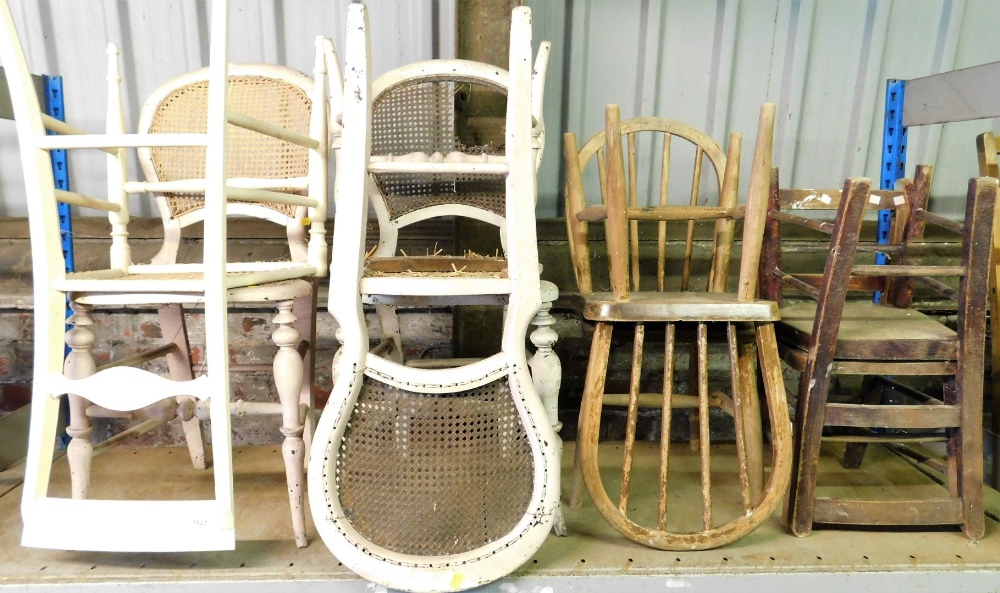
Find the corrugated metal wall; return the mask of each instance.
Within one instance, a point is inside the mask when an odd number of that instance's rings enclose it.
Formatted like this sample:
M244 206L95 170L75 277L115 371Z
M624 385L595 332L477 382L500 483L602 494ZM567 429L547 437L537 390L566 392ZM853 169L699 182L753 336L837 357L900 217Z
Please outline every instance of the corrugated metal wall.
M743 187L745 191L759 105L767 100L779 104L774 162L782 168L783 183L799 186L839 186L848 174L877 178L881 154L883 96L886 78L910 78L1000 60L1000 48L995 31L1000 19L1000 1L981 0L534 0L534 36L553 41L545 103L548 146L539 179L539 216L560 214L561 130L575 131L582 141L602 127L605 103L620 103L623 117L657 115L681 119L708 132L723 144L730 130L744 132ZM125 80L133 82L126 97L128 121L135 121L142 99L166 78L205 64L207 57L207 6L205 0L158 0L154 2L55 0L11 0L33 71L64 76L69 120L89 130L101 130L104 120L104 47L108 40L122 45ZM309 73L315 34L330 35L341 49L347 0L233 0L232 60L283 63ZM399 0L370 3L374 70L376 74L407 62L454 55L454 0ZM976 174L975 135L986 129L1000 130L996 120L913 128L909 142L909 172L917 161L936 164L937 209L957 215L964 195L965 179ZM26 213L12 134L4 128L0 148L0 215L15 216ZM71 165L73 187L100 191L104 167L99 155L74 155Z

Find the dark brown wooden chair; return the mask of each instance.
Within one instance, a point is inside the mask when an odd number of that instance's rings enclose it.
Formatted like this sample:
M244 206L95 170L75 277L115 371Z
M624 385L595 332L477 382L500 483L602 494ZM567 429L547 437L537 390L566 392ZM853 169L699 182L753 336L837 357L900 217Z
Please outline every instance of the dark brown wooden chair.
M598 152L593 139L578 153L574 136L567 134L570 233L577 269L584 268L589 282L589 250L585 221L603 221L608 245L610 292L585 291L584 318L596 323L583 397L576 448L583 480L598 510L615 528L634 541L659 549L692 550L722 546L750 532L771 515L784 493L790 467L790 430L772 322L777 318L777 304L755 299L761 238L766 212L767 185L774 120L774 105L762 108L747 206L738 206L736 193L740 137L731 138L728 161L709 137L675 121L644 117L620 123L617 105L608 105L600 176L604 204L586 208L582 193L581 154ZM676 456L671 454L671 409L681 406L698 410L697 468L701 504L686 505L672 496L667 473ZM713 453L718 461L719 448L710 446L709 407L720 407L735 418L736 443L732 474L737 474L740 499L729 515L713 511ZM617 502L611 500L598 465L598 434L604 405L627 405L624 454ZM691 204L682 206L668 205L666 191L671 137L689 140L697 147ZM612 329L635 330L628 394L605 394ZM646 476L637 460L636 426L639 406L660 408L662 417L659 460ZM661 175L659 205L645 208L638 205L638 156L647 142L639 132L660 136L653 141ZM664 377L660 393L642 393L641 378L646 327L664 328ZM636 221L660 222L657 256L658 281L656 291L639 286L640 259ZM710 224L715 240L707 290L689 288L695 222ZM693 329L692 381L690 394L674 394L675 339L681 325ZM671 284L664 234L667 222L688 224L679 289L664 290ZM719 206L704 206L697 196L703 155L723 162ZM731 379L724 388L709 384L709 333L719 335L728 354ZM772 469L764 484L763 441L757 387L759 361L771 413ZM735 219L745 220L738 290L726 291ZM635 511L629 496L638 489L652 487L657 492L658 508ZM629 146L627 175L622 148L623 136Z
M762 296L782 302L781 321L776 324L782 359L801 372L793 429L795 441L792 482L786 504L787 522L794 535L808 536L814 524L885 525L960 525L971 539L984 534L982 479L982 410L985 307L991 227L998 181L986 178L970 179L964 224L927 212L932 168L918 165L914 179L902 181L902 192L871 192L868 179L847 179L843 190L779 190L777 170L773 171L768 220L762 260ZM820 446L823 440L846 442L845 466L859 466L867 442L894 444L946 442L947 463L939 466L947 478L947 489L939 498L866 500L815 497ZM781 268L780 237L789 235L791 224L831 234L829 251L823 275L791 274ZM927 222L962 235L963 249L959 265L917 265L916 251ZM894 376L944 376L943 395L935 397L902 387L917 404L882 403L879 388ZM957 301L957 331L910 307L916 283ZM865 208L896 210L890 245L875 246L858 242ZM835 375L863 375L859 397L847 403L829 401L831 377ZM786 209L837 207L835 222L795 216ZM873 266L855 257L877 250L889 254L891 265ZM816 302L784 302L780 284L796 288ZM942 281L942 277L958 278L958 289ZM872 302L871 291L882 291L881 303ZM858 299L847 299L851 291L864 292Z

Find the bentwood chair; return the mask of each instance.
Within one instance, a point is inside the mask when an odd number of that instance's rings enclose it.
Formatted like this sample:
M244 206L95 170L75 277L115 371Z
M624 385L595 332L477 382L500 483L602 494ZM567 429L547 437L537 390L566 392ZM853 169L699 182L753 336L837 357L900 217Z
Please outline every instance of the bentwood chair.
M310 93L315 107L309 135L290 131L228 109L228 2L217 0L212 4L210 61L202 126L192 131L125 134L117 48L109 47L108 123L105 134L91 134L43 115L31 85L28 67L6 2L0 3L4 32L0 37L0 52L12 100L25 179L34 270L35 350L30 436L22 498L23 545L59 549L117 551L169 551L231 549L235 547L227 321L228 303L252 300L288 303L310 294L314 278L324 274L324 254L317 247L315 261L227 263L227 200L273 202L306 207L319 222L325 217L325 188L316 183L303 195L230 179L228 155L233 144L228 123L308 148L313 166L326 168L326 111L322 75ZM177 417L190 424L198 417L211 420L213 483L210 495L195 486L185 499L151 500L121 499L123 491L89 481L93 454L91 416L140 411L162 418ZM191 378L186 344L179 338L181 327L164 325L165 345L97 367L92 352L95 338L91 308L101 307L186 305L204 306L206 373ZM191 264L133 264L129 244L129 195L149 190L204 195L204 261ZM57 202L107 211L111 229L108 268L66 273L63 267L57 216ZM58 149L98 149L108 154L107 197L101 198L55 189L47 151ZM200 147L203 163L194 177L147 184L127 181L126 148ZM71 498L50 490L60 395L69 394L68 458ZM302 369L290 313L276 319L281 367ZM163 356L174 376L170 380L139 366ZM64 309L68 298L74 311L66 332ZM298 443L294 466L302 467L302 443ZM322 224L313 239L322 242ZM64 335L71 352L64 358Z
M583 315L595 325L580 414L577 448L582 480L598 510L615 528L634 541L659 549L682 550L705 549L725 545L752 531L771 515L784 493L789 478L791 438L773 326L777 318L777 304L756 299L757 278L774 120L774 105L762 107L746 205L737 204L740 135L731 136L728 156L706 135L674 120L644 117L620 122L616 104L606 107L606 129L578 151L574 135L566 134L568 223L578 281L584 298ZM683 495L686 461L671 445L673 408L697 409L697 476L700 505ZM602 475L598 438L605 406L627 406L621 473ZM633 345L628 393L608 393L606 385L614 329L632 331ZM643 473L635 455L646 446L636 440L638 408L651 406L661 410L662 424L653 472ZM670 163L685 141L695 145L689 204L675 205L669 202ZM592 290L587 224L603 220L611 291ZM663 327L663 378L656 392L644 391L642 376L647 328L656 333ZM710 442L709 411L714 406L733 416L736 438L734 459L728 459ZM676 338L685 330L694 330L693 347L689 362L689 393L675 393ZM656 287L644 287L639 279L650 251L641 249L639 223L657 222ZM709 346L713 334L721 338L728 363L728 386L710 385ZM771 473L764 482L764 448L758 391L757 363L768 402L772 450ZM602 204L587 207L583 191L583 167L597 153ZM640 155L651 160L658 205L642 206L639 200ZM699 197L703 159L707 156L718 174L718 205L707 205ZM744 231L736 291L727 289L735 222L742 218ZM696 269L693 256L697 224L707 224L712 254L703 270ZM721 505L712 483L730 479L741 495L737 505ZM655 492L656 508L636 508L634 493L643 488ZM684 242L677 248L667 244L668 233L680 234ZM693 279L699 270L707 279L707 287L696 289ZM628 169L622 150L623 137L627 141ZM608 490L618 489L618 501L612 500ZM732 472L718 472L724 464Z

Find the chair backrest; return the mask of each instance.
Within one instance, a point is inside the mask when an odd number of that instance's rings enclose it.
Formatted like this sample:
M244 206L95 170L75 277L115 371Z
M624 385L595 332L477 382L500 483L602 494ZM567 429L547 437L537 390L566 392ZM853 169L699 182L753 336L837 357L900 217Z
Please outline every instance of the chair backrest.
M704 290L712 292L726 292L736 221L747 216L747 207L737 204L742 135L732 132L727 153L706 134L682 122L664 118L636 118L613 124L617 117L617 106L609 106L606 131L598 132L578 151L574 134L564 135L567 166L566 199L566 218L575 277L581 295L595 291L587 222L608 219L607 229L609 278L613 291L624 299L628 291L651 290L641 280L645 267L639 231L639 221L657 221L656 290ZM755 151L755 170L770 166L774 106L767 106L762 110ZM711 235L711 251L703 283L695 282L699 227ZM595 161L601 204L587 206L584 174L590 161ZM683 237L683 247L674 258L668 245L668 229ZM762 224L763 202L757 199L753 217L757 222L743 227L755 234ZM670 203L671 186L688 188L684 206ZM758 173L751 175L751 196L764 196L766 185L754 180L762 176ZM691 165L691 174L684 176L671 167L676 161ZM655 198L641 199L645 186L655 189ZM675 138L685 142L679 147L693 149L693 156L679 152ZM648 146L648 164L641 163L640 154ZM751 248L743 253L752 260L757 250ZM741 278L752 263L741 263ZM705 176L712 191L704 192ZM625 137L626 151L621 150L621 137Z
M905 234L912 204L906 198L905 183L897 190L872 190L869 182L861 180L847 180L843 189L780 188L778 167L770 171L767 221L765 226L760 275L760 297L784 304L784 286L793 287L813 298L817 298L824 276L810 263L811 259L826 253L836 238L833 234L838 220L845 219L852 230L853 236L840 239L854 245L849 258L845 252L839 257L843 266L834 269L841 274L849 292L866 292L885 291L891 287L885 277L865 276L850 276L850 269L856 263L875 264L876 253L885 254L891 264L901 262ZM889 211L889 231L884 243L876 243L875 229L867 239L862 234L860 225L866 211ZM831 235L831 240L815 241L817 232ZM918 167L920 183L931 173ZM805 229L807 242L795 227ZM783 241L791 245L783 249Z
M333 68L333 78L339 78L339 67L335 58L323 53L331 51L331 45L317 39L317 71L323 73L315 79L288 67L264 64L231 64L229 71L229 110L304 136L325 139L328 116L325 68ZM327 162L312 158L309 148L230 124L226 158L231 184L314 197L325 203ZM168 133L203 132L205 124L208 68L201 68L171 79L156 89L145 102L141 111L138 127L139 133ZM313 224L324 225L326 208L312 209L285 203L234 201L227 204L227 214L264 218L286 227L292 261L306 261L310 258L304 233ZM137 152L146 180L152 183L204 178L204 149L199 147L143 147ZM181 229L204 218L204 196L198 193L154 191L165 229L165 243L152 263L167 264L175 262ZM316 249L317 260L326 256ZM315 114L313 104L322 106Z
M968 188L965 221L956 221L927 211L933 170L930 165L918 165L913 179L900 180L901 191L871 191L869 179L848 179L843 190L779 190L777 170L772 173L771 207L765 241L768 245L761 274L772 279L764 289L764 298L782 300L781 285L786 284L823 303L833 297L842 303L851 291L884 291L881 303L905 309L911 305L915 286L919 284L957 302L961 326L965 313L985 302L989 261L989 247L996 196L996 181L989 178L971 179ZM828 253L837 255L827 257L823 274L789 272L781 269L779 222L786 222L832 235ZM962 236L962 254L958 265L919 265L915 250L923 238L927 223ZM858 241L865 209L889 210L894 213L888 244ZM836 221L831 222L795 216L780 209L782 208L838 208ZM886 265L874 265L857 256L858 250L870 257L876 252L886 253L890 262ZM958 279L958 288L941 280L949 277Z
M466 60L434 60L403 66L380 76L372 85L372 155L385 160L421 162L427 161L501 163L506 158L502 125L490 125L502 122L508 93L509 73L502 68ZM505 213L504 182L502 177L425 175L421 178L385 172L375 174L377 190L370 195L381 225L407 217L402 223L444 215L461 215L503 227ZM536 168L540 165L544 138L542 111L543 88L550 44L543 41L536 57L531 84L532 95L533 141ZM498 134L489 137L482 135L482 130L495 130Z

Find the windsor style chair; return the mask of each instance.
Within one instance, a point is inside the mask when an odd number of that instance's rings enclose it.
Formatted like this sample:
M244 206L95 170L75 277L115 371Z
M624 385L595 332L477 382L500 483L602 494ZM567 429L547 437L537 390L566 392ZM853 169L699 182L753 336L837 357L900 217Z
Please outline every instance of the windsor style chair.
M309 497L318 531L336 557L361 576L388 587L412 591L462 590L491 582L513 571L536 551L552 526L559 499L559 461L557 440L527 368L524 342L528 324L541 306L534 213L536 149L532 136L531 31L530 9L516 8L512 16L509 71L473 62L447 61L449 79L476 80L507 90L505 138L502 154L468 155L456 150L432 159L433 153L399 159L376 150L366 8L358 3L349 6L342 153L336 187L336 209L332 271L341 288L330 292L329 309L340 325L342 345L336 364L337 379L318 426L309 466ZM369 199L379 183L448 184L463 182L495 187L498 180L503 189L506 248L502 257L366 257L365 230ZM397 303L407 298L438 306L471 297L507 304L500 352L481 360L456 362L451 368L419 368L398 363L381 345L370 350L362 303Z
M23 545L58 549L116 551L168 551L234 549L235 543L229 388L227 310L229 302L252 300L286 303L310 294L313 279L326 268L308 261L227 264L227 200L275 202L308 207L320 222L325 214L325 188L313 185L306 196L230 182L227 155L233 145L227 123L308 147L315 167L325 169L325 91L310 90L314 119L309 136L285 130L228 109L228 2L217 0L212 5L210 58L201 127L195 131L125 134L117 48L109 46L108 117L106 134L91 134L43 115L32 87L28 68L7 3L0 3L4 35L0 35L0 55L11 94L26 186L34 272L35 354L30 433L22 500ZM211 418L213 496L178 500L123 500L114 496L93 499L90 478L93 453L91 417L131 411L161 419L181 417L192 440L201 441L196 418ZM129 195L150 190L204 195L204 261L192 264L133 264L129 244ZM97 367L92 351L95 340L91 308L102 306L177 306L187 304L204 306L207 372L194 379L179 317L167 317L165 345ZM107 211L111 228L109 268L66 273L63 267L56 202ZM47 151L58 149L98 149L109 155L106 199L55 189ZM126 148L200 147L200 175L150 184L127 181ZM69 394L68 458L71 486L68 498L50 490L60 395ZM281 340L278 358L291 367L300 360L290 340ZM139 366L165 356L171 380ZM277 333L288 334L295 319L279 315ZM196 466L203 462L199 442L191 448ZM63 312L68 298L74 313L67 321ZM71 352L64 359L64 335ZM102 484L100 495L110 496Z
M773 326L778 314L776 303L756 300L757 275L774 120L774 105L762 107L753 160L749 197L746 206L737 205L740 135L731 136L728 156L706 135L672 119L640 118L620 122L616 104L607 106L605 129L578 151L574 135L566 134L568 228L578 282L584 298L583 317L596 323L581 408L577 448L582 480L601 514L628 538L651 547L675 550L708 549L726 544L757 528L775 509L788 482L791 442ZM721 522L713 513L709 411L712 406L726 410L735 420L738 487L741 494L740 510ZM700 459L701 505L696 511L671 495L669 469L677 456L671 454L672 410L680 407L699 410L696 443ZM624 454L616 504L599 469L598 438L603 408L609 405L627 406ZM638 408L658 407L662 414L657 476L634 476ZM633 329L633 350L628 394L605 392L614 328ZM689 205L671 205L668 196L675 139L695 144ZM659 393L644 393L641 383L646 330L650 326L664 328L663 380ZM604 221L611 291L593 291L587 223ZM638 226L638 221L658 222L657 288L644 288L639 279L644 266ZM688 394L674 393L675 337L687 326L694 330ZM721 333L729 359L730 393L709 387L709 335ZM693 285L695 224L708 222L712 239L707 288L698 291ZM771 476L764 482L763 439L757 390L757 362L767 396L773 452ZM648 152L659 190L657 206L642 206L639 201L640 147L653 146ZM702 164L706 155L718 173L719 205L705 206L700 196ZM596 153L602 204L586 207L582 169ZM745 221L737 291L727 291L735 221ZM687 223L678 270L668 263L674 249L667 245L667 232L678 222ZM658 509L635 512L632 490L655 483ZM621 138L627 141L628 167L626 171ZM693 516L700 517L695 526L688 520Z
M781 285L794 287L809 300L783 304L777 328L782 359L801 372L795 409L793 479L786 505L788 525L797 536L808 535L815 524L882 525L960 525L971 539L982 537L985 526L983 511L982 408L985 312L991 229L998 182L990 178L970 179L964 224L927 211L932 167L919 165L912 180L902 180L902 192L872 192L868 179L848 179L842 191L779 189L777 171L773 172L763 274L777 281L764 284L764 295L782 301ZM882 443L906 453L911 443L945 443L946 463L937 466L947 478L947 496L917 498L904 488L885 499L830 498L816 495L821 441L846 442L845 466L860 466L867 443ZM780 243L781 225L794 225L829 234L829 250L823 274L796 274L782 268ZM962 255L957 265L920 265L920 246L927 223L961 235ZM932 289L957 302L957 329L950 328L913 307L914 285ZM895 211L889 245L858 245L865 208ZM840 375L863 375L860 392L846 402L831 398L831 378ZM943 376L943 393L932 396L893 382L907 376ZM785 211L837 208L834 223ZM880 397L886 384L916 399L916 403L901 403ZM873 250L888 253L891 264L876 267L866 260ZM851 291L863 291L862 300L847 299ZM881 302L871 302L871 291L881 291ZM957 278L957 288L942 279Z

